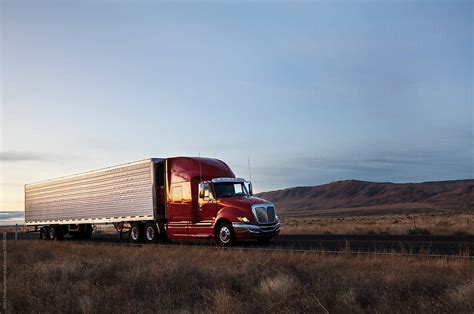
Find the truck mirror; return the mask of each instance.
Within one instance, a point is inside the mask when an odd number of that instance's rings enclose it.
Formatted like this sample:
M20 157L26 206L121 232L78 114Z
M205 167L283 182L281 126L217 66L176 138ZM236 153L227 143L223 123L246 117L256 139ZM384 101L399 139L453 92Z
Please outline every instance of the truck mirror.
M249 192L250 196L253 196L253 191L252 184L253 183L249 182Z

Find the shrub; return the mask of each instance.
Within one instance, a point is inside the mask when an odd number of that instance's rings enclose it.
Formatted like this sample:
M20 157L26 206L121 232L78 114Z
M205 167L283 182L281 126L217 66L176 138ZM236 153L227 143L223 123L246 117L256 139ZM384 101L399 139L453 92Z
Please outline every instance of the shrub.
M408 231L408 235L431 235L431 233L428 229L424 228L413 227Z
M459 231L455 231L453 234L453 235L458 236L469 236L470 234L470 233L464 230L457 230Z

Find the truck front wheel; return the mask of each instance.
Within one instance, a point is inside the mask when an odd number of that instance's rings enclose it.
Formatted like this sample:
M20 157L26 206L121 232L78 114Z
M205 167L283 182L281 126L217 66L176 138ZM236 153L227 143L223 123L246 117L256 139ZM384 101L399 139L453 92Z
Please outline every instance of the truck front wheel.
M229 247L234 245L236 241L235 233L233 228L231 224L228 222L221 222L217 227L215 237L216 243L220 246L225 247Z

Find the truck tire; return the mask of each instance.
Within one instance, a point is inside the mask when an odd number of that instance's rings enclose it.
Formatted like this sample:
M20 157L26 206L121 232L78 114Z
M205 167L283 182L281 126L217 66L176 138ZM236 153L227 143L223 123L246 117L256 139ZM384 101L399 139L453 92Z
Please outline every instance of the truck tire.
M232 226L229 222L222 222L220 223L219 223L215 231L215 238L217 245L224 247L228 247L232 246L236 243L236 239L234 230Z
M129 234L129 241L132 243L141 243L143 239L143 228L142 224L138 223L133 223L130 229Z
M145 225L144 232L144 238L146 243L156 243L160 235L159 234L158 229L155 222L149 222Z
M46 227L42 227L41 229L40 227L40 239L47 240L48 238L48 231Z
M55 226L50 226L48 232L48 239L50 240L54 240L56 237L56 231L57 227Z

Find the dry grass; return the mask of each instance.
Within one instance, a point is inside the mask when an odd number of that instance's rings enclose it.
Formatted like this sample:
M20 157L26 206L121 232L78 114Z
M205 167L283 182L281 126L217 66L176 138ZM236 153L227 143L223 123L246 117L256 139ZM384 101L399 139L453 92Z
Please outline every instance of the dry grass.
M8 291L7 296L8 308L11 313L30 312L75 312L79 313L118 312L214 312L222 313L241 312L309 312L313 313L382 312L435 312L472 313L474 309L474 264L468 260L420 259L405 257L373 257L330 256L313 253L234 251L221 250L214 247L194 248L155 245L140 247L121 246L81 245L61 242L9 241L7 247Z
M431 214L402 215L366 216L331 218L313 217L301 218L294 218L288 217L282 218L281 226L281 232L289 234L320 234L329 232L333 234L369 234L373 233L378 234L406 234L414 227L428 230L431 234L440 235L469 234L474 234L474 214L464 213L452 214L454 213L433 213Z

